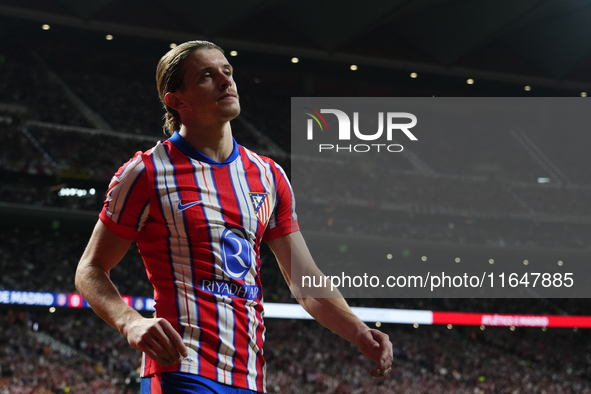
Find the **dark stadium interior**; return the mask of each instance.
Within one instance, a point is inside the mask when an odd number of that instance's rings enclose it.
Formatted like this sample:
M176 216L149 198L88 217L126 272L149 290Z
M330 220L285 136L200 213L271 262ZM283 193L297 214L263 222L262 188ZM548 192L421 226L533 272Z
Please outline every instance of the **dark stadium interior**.
M138 150L147 150L162 137L162 110L154 83L155 65L171 44L193 38L208 38L239 55L231 58L241 98L242 114L231 124L238 143L274 159L291 175L302 169L300 157L290 157L290 98L299 96L454 97L582 97L591 91L591 5L581 1L455 2L446 0L345 2L225 2L215 5L185 0L165 1L104 0L83 5L75 1L1 0L0 11L0 290L75 292L74 272L99 213L111 175ZM434 145L425 144L411 149L415 162L399 154L385 163L350 167L368 181L368 188L351 197L347 187L326 189L312 184L296 192L299 223L311 246L339 236L344 244L358 237L368 237L385 245L398 245L394 257L419 256L425 249L441 247L485 253L494 249L519 256L526 251L580 256L585 262L591 258L591 176L589 172L591 136L562 131L561 138L542 132L528 136L562 176L555 179L510 133L482 134L469 137L451 132ZM370 365L348 343L312 321L267 319L268 392L278 393L591 393L591 352L588 329L422 326L382 324L394 344L395 359L391 376L380 380L369 378ZM132 393L141 355L91 311L0 305L0 393ZM590 315L587 299L387 298L349 300L352 306L448 311L553 315ZM150 297L154 294L134 245L111 275L121 294ZM263 248L261 273L267 302L294 303L270 249ZM314 256L318 260L346 262L357 258L346 248ZM317 178L330 180L344 163L318 168ZM391 182L384 186L374 175L382 164ZM502 162L488 153L501 149L505 152ZM433 171L419 171L416 159ZM540 177L551 177L550 183L538 183ZM454 157L451 147L466 154Z

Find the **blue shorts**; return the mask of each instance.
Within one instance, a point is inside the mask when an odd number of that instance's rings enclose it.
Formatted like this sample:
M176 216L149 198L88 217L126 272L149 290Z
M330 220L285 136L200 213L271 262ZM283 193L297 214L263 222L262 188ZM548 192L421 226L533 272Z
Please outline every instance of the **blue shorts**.
M154 375L146 378L142 378L141 387L141 394L259 394L258 392L247 389L230 386L193 374L172 372L164 372L160 375Z

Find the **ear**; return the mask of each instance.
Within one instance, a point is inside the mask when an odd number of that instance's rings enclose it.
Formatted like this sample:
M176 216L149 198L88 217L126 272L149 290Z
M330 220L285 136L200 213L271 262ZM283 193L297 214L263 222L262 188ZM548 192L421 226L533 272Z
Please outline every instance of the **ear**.
M166 93L164 98L167 105L168 106L178 111L183 108L186 106L185 105L184 101L180 98L178 94L173 92L169 92L167 93Z

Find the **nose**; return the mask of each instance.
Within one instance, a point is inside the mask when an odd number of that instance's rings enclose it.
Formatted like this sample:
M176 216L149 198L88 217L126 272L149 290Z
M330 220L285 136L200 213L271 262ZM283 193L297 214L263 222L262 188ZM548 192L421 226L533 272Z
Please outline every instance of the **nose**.
M233 82L233 79L231 75L227 75L224 73L222 73L222 77L220 80L220 88L223 90L227 89L227 88L232 86Z

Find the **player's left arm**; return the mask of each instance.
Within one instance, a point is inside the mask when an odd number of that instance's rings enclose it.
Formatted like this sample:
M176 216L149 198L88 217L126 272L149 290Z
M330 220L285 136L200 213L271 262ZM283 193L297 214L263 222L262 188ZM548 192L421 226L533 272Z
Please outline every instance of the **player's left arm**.
M321 324L360 348L362 353L378 365L371 372L371 376L383 376L390 371L393 359L392 352L392 345L387 334L375 329L371 329L366 325L355 315L336 288L332 293L330 298L297 297L298 302L303 306L305 310ZM296 231L267 242L276 257L284 277L292 292L297 283L292 283L292 266L298 266L298 272L304 272L308 275L324 276L315 263L300 232ZM300 292L294 292L297 296Z

